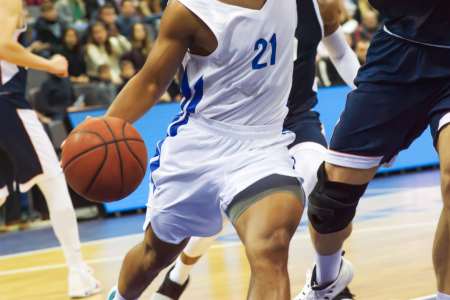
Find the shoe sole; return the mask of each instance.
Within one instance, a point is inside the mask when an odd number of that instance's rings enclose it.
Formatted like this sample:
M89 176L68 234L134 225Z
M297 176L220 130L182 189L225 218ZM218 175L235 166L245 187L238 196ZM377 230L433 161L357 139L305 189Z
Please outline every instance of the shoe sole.
M79 294L75 293L69 294L69 297L72 299L77 299L89 297L100 293L102 290L101 286L100 285L96 285L98 286L94 289L87 292L83 294Z

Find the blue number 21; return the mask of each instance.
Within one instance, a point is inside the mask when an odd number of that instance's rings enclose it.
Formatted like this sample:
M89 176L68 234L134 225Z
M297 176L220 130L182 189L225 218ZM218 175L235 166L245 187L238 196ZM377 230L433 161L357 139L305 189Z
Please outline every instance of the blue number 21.
M273 34L273 35L268 43L265 39L260 39L256 42L254 50L258 52L255 58L253 59L252 63L252 67L255 71L256 70L262 69L268 66L268 63L266 62L261 63L260 61L261 59L268 47L269 42L270 44L271 48L271 54L270 65L275 65L276 61L276 57L277 43L276 34Z

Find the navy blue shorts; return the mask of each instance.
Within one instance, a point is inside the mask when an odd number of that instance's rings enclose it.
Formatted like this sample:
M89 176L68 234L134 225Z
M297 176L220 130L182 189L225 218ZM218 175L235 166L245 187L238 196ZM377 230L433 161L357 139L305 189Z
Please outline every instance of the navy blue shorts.
M402 150L408 148L413 141L422 134L425 129L430 125L435 144L440 130L450 122L450 50L436 48L415 44L390 36L386 33L379 33L373 42L369 51L367 64L361 69L356 80L357 88L348 95L346 106L339 122L336 126L330 144L330 152L327 158L328 162L346 167L361 168L371 168L390 161ZM437 63L436 56L441 60L446 60L449 66Z
M322 124L320 120L320 115L317 111L310 110L298 114L291 118L287 119L284 126L286 130L290 130L296 134L296 140L288 147L291 148L296 145L307 142L313 142L321 145L327 148L327 143L323 133L323 128Z
M53 148L52 144L43 127L39 121L35 112L30 109L26 109L18 108L15 104L0 97L0 197L4 197L15 190L19 190L25 192L40 180L59 175L61 172L56 154Z

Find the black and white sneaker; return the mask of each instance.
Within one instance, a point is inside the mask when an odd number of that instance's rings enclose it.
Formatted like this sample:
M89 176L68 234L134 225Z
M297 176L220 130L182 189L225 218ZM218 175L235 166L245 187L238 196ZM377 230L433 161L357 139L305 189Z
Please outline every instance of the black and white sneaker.
M332 299L335 300L354 300L355 298L355 297L351 292L347 286L345 289L334 298Z
M152 300L178 300L181 296L188 285L190 279L188 278L185 283L181 285L171 280L169 276L174 267L172 267L167 273L164 279L164 280L159 288L152 298Z
M318 285L316 279L316 267L314 267L313 271L307 273L307 281L303 289L293 300L318 300L349 299L354 299L352 298L335 298L342 292L345 290L353 278L353 268L350 262L343 257L340 270L338 277L335 281L324 287Z

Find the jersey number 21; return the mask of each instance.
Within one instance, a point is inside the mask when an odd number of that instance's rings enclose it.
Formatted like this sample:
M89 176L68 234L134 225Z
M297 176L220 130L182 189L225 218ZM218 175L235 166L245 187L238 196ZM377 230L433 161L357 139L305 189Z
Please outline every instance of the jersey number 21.
M275 65L276 61L277 40L276 35L277 34L273 34L273 35L269 41L262 39L257 40L254 49L257 53L255 57L252 62L252 67L255 71L256 70L262 69L267 67L269 63L268 61L261 61L265 53L268 49L269 43L270 45L271 56L270 59L270 65Z

